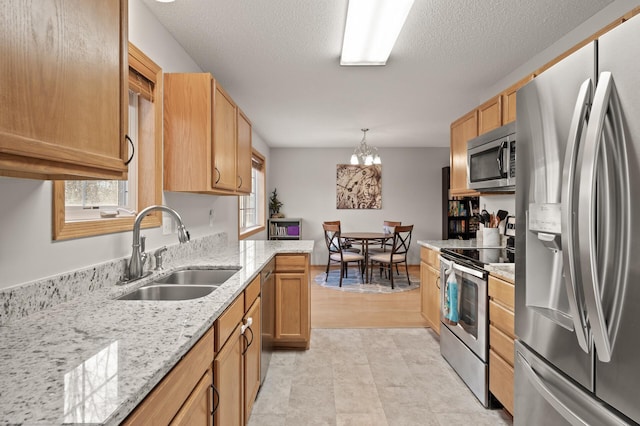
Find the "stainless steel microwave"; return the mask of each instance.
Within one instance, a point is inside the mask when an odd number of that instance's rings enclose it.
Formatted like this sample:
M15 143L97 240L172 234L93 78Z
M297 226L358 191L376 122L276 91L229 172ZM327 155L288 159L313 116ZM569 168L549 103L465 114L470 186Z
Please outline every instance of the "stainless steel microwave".
M499 128L486 133L468 141L467 146L467 164L468 188L478 190L511 191L515 190L516 176L516 144L515 121Z

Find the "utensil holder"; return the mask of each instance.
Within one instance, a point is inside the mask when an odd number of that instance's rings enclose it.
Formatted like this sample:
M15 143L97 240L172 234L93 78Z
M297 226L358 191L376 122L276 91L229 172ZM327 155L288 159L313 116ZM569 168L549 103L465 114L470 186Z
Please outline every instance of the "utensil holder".
M485 227L481 229L482 235L482 245L486 247L500 247L500 234L498 228L489 228Z

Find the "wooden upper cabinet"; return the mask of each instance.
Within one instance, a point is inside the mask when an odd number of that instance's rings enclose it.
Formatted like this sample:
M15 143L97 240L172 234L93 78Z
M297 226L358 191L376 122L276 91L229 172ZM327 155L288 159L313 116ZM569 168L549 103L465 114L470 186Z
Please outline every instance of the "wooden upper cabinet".
M252 186L251 177L252 179L252 127L251 123L244 113L238 108L237 125L237 163L238 185L238 192L249 194L251 192Z
M41 179L126 179L128 148L125 138L127 120L128 26L128 0L79 1L63 0L40 0L36 3L19 0L0 1L0 91L2 98L0 105L0 175Z
M450 193L452 196L461 195L477 194L478 192L468 189L467 174L467 141L478 135L478 113L475 109L451 124L450 163Z
M218 82L214 80L213 107L213 156L214 158L213 183L214 188L232 191L235 191L237 187L236 160L237 122L237 106L231 98L223 89Z
M502 125L502 105L501 96L499 95L494 97L478 107L478 135L480 135L497 128Z
M246 145L246 132L245 123L239 124L238 108L233 100L209 73L169 73L164 75L164 189L170 191L194 192L227 195L238 195L240 180L238 175L245 176L245 165L238 162L244 159L244 151L238 148ZM251 185L251 161L249 157L248 169L249 193ZM249 128L249 156L251 155L251 141Z
M501 94L502 104L502 124L504 125L516 121L516 91L534 78L534 74L530 74L507 89Z

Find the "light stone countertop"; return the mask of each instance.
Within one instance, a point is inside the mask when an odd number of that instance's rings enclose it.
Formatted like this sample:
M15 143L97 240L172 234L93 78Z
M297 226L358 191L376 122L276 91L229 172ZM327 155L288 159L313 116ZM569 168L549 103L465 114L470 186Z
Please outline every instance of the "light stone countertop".
M56 305L0 327L0 384L0 424L119 424L130 413L212 325L216 319L276 253L312 253L314 241L243 241L190 259L133 284L119 287L109 285L67 302ZM202 298L183 301L125 301L113 299L183 266L208 267L238 267L242 268L215 292Z

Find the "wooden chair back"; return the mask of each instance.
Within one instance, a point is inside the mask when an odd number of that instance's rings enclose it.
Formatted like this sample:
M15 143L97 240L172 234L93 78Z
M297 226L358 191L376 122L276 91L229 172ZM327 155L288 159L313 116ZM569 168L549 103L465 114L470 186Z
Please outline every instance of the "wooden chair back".
M331 224L324 222L323 226L325 241L330 254L335 253L341 253L340 232L340 224Z
M395 255L402 254L406 255L409 249L411 240L412 231L414 225L407 225L405 226L396 226L394 231L394 235L392 252L392 256Z

